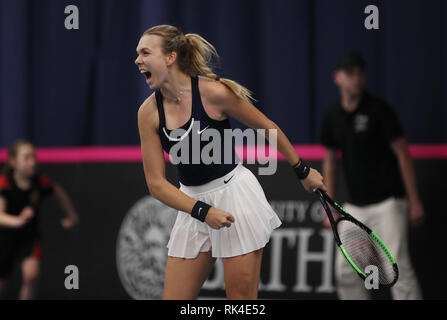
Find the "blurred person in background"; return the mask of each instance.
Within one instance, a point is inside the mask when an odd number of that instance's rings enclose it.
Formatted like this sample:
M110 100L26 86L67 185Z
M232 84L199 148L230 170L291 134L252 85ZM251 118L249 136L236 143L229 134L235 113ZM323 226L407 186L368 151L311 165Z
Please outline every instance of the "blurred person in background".
M20 292L20 299L26 300L31 299L35 296L39 274L41 253L41 236L39 231L40 207L42 199L53 194L57 196L61 206L67 215L61 221L62 228L69 229L79 222L78 215L66 191L59 185L51 180L48 176L38 173L34 146L29 141L18 140L9 148L7 161L0 176L0 299L5 292L8 278L11 276L15 263L21 263L22 279L22 284Z
M362 56L355 52L346 52L339 57L334 72L334 81L339 90L340 100L326 112L322 123L321 142L326 148L326 155L323 162L323 175L329 196L334 196L336 184L336 152L341 151L344 174L350 199L344 206L350 214L374 230L389 248L399 267L399 280L391 290L393 299L422 299L421 290L411 263L408 246L408 222L415 227L420 225L424 218L424 211L418 192L415 171L403 130L393 109L386 103L365 90L366 74L366 64ZM338 251L335 269L337 284L337 292L340 299L369 299L370 295L362 282L341 255ZM325 225L331 227L326 214Z

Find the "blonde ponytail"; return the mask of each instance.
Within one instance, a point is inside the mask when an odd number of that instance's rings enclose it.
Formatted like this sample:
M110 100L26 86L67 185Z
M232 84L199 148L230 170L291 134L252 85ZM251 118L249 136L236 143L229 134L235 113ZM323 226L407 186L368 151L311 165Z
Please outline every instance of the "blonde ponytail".
M233 80L221 78L213 72L212 65L214 60L217 60L219 57L217 52L213 45L199 35L191 33L185 35L176 27L168 25L159 25L146 30L143 35L157 35L163 38L163 53L176 52L178 56L178 64L181 71L189 75L202 76L221 82L234 92L238 97L248 101L253 100L251 91Z

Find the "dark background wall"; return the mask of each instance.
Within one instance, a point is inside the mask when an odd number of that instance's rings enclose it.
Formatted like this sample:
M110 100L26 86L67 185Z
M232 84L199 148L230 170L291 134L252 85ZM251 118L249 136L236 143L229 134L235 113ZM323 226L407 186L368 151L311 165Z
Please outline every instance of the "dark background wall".
M338 97L331 78L332 67L338 54L349 49L359 50L369 63L369 89L390 102L402 120L409 141L413 143L443 143L447 141L446 57L447 35L447 3L442 0L397 0L391 1L365 0L279 0L228 0L222 1L192 0L0 0L0 146L6 146L19 137L26 137L40 146L105 145L134 145L139 143L135 112L150 92L134 64L136 45L143 31L153 25L167 23L178 26L186 32L199 33L215 45L221 57L218 74L235 79L254 91L258 107L281 127L294 143L317 143L321 116L327 106ZM68 4L79 7L80 30L66 30L64 9ZM379 30L365 30L365 7L371 3L379 8Z

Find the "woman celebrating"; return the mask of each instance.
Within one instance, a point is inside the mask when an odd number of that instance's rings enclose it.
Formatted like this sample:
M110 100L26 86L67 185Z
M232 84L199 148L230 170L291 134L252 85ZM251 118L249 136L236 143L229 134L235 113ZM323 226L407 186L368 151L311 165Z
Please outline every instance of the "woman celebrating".
M251 95L247 89L231 80L219 78L208 65L217 54L213 46L197 34L184 34L177 28L166 24L150 28L144 32L137 47L137 58L135 62L150 88L156 90L140 107L138 117L143 163L147 185L152 196L169 206L179 210L168 244L168 259L166 269L163 299L195 299L213 267L216 258L222 258L224 267L226 294L228 299L257 299L262 251L269 239L272 231L282 223L267 201L263 191L255 176L236 159L231 162L204 163L201 158L199 163L183 162L176 164L180 189L171 184L165 177L164 149L168 154L177 143L190 142L208 129L217 130L223 138L225 129L230 129L229 116L254 129L276 129L277 148L293 166L305 189L311 191L316 188L324 188L322 175L302 162L282 130L250 103ZM224 159L224 144L222 142L219 159ZM189 150L189 160L197 150Z
M67 194L62 187L55 183L49 178L36 172L36 164L35 153L33 145L27 141L19 140L12 145L9 150L7 162L0 177L0 298L5 290L7 279L10 275L15 262L21 262L22 278L22 285L20 293L20 299L29 299L33 298L36 290L40 264L41 248L38 220L39 216L39 206L42 198L54 192L58 197L61 205L67 214L66 218L62 219L61 223L64 228L69 228L78 223L78 216Z

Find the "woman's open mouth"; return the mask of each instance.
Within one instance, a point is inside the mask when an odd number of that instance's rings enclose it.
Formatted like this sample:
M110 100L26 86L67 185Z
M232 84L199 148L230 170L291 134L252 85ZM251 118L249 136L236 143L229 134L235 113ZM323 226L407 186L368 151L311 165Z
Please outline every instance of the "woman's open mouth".
M151 72L143 70L140 70L141 73L145 76L146 80L149 80L150 79L152 75Z

